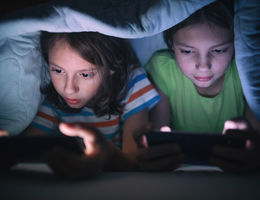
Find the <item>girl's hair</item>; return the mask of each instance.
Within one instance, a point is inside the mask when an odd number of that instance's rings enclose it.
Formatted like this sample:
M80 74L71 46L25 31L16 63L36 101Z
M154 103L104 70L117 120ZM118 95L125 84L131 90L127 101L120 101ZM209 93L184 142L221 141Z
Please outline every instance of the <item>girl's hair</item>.
M165 43L166 43L169 49L172 49L173 43L173 37L176 32L180 29L186 27L190 25L195 24L206 22L210 25L215 25L230 30L232 39L234 38L233 29L233 16L231 8L228 4L225 4L219 0L216 1L196 11L183 21L174 26L167 30L163 33Z
M102 73L102 83L94 97L88 102L87 106L93 109L96 115L99 116L115 114L120 114L123 106L121 103L122 99L125 97L126 93L128 78L128 68L130 64L137 61L136 57L126 40L105 35L95 32L62 33L55 33L41 32L41 48L43 56L48 64L48 53L58 40L64 40L69 44L71 48L78 52L80 56L97 67L98 71L103 68L106 73ZM60 110L67 112L79 112L81 109L70 108L61 96L56 91L51 81L46 85L41 87L41 92L46 95L46 100ZM113 70L113 74L109 73Z

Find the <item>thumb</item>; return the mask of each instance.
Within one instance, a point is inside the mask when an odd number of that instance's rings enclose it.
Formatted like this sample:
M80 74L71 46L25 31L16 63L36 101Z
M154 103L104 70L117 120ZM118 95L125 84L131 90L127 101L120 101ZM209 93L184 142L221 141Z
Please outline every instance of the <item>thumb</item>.
M160 131L165 132L171 132L172 131L170 127L168 126L162 126L160 129Z
M86 154L90 155L96 152L95 147L96 137L92 130L85 127L84 127L79 124L78 124L60 123L59 126L60 131L65 135L67 136L76 137L81 137L83 140L86 147Z
M150 124L152 123L147 123L146 125L139 129L135 131L133 136L136 143L138 147L143 148L147 148L148 146L148 142L146 137L146 133L150 130L151 130L152 125Z
M3 130L0 129L0 137L3 136L8 136L9 135L7 131Z
M84 139L86 137L89 139L87 140L92 140L94 139L93 132L89 129L86 127L81 126L80 124L76 124L64 123L63 122L59 124L59 128L62 133L67 136L76 137L80 137Z

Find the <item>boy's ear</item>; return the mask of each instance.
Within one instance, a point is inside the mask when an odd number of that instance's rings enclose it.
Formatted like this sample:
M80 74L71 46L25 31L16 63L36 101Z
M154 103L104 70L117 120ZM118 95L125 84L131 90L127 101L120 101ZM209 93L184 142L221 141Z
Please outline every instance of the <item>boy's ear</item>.
M112 75L116 72L112 70L111 70L109 71L111 76Z
M170 51L171 49L174 53L174 43L173 45L172 43Z

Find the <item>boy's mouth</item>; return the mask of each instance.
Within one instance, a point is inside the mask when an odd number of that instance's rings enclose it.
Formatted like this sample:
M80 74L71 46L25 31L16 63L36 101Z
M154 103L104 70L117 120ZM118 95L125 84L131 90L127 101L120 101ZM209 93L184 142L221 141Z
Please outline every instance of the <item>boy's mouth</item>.
M194 76L194 77L197 81L204 82L210 81L213 77L214 76L204 76L206 77L202 76Z

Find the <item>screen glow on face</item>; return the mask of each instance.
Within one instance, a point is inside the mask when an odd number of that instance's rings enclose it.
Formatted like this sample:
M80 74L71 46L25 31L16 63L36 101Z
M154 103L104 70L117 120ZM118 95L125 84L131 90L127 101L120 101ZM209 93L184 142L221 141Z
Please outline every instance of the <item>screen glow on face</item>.
M51 50L49 52L49 67L51 79L56 90L64 99L70 107L75 108L80 108L85 106L93 97L97 92L102 82L102 71L98 70L96 66L82 58L76 51L69 46L65 40L58 40Z
M210 95L216 94L221 90L225 72L230 63L233 56L234 49L233 46L233 42L231 39L231 34L229 30L216 26L210 26L206 23L202 23L200 24L190 25L186 27L180 29L174 34L173 39L173 48L175 55L176 60L181 70L185 76L191 80L197 89L201 94Z

